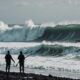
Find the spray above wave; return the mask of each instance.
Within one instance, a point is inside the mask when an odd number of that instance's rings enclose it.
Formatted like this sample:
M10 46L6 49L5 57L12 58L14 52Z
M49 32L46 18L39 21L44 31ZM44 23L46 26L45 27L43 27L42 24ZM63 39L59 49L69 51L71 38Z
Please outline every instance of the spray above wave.
M20 41L24 42L34 40L41 36L42 36L42 35L44 31L44 29L37 25L35 25L30 21L28 21L27 24L26 24L23 26L18 25L10 26L9 26L2 22L0 26L0 41L3 42L7 41L8 42L22 42Z
M26 21L24 25L17 25L9 26L6 24L2 22L0 22L0 41L3 42L7 41L8 42L20 42L35 41L45 41L43 40L48 41L69 41L67 42L72 41L70 42L80 41L80 24L65 24L67 25L59 24L55 25L54 23L50 23L38 25L35 25L33 21L31 20L27 21Z

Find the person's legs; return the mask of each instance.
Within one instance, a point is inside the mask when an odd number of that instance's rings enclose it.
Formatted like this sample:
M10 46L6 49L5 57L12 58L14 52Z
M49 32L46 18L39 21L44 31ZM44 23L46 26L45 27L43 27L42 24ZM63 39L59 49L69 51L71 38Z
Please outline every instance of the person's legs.
M24 62L22 62L21 65L21 70L23 74L24 72Z
M20 72L21 74L21 64L19 64Z
M7 73L8 66L6 62L6 71Z
M10 71L10 63L8 66L8 74Z
M23 74L24 72L24 64L23 62L22 68Z
M9 63L8 61L7 66L8 74L10 71L10 61Z

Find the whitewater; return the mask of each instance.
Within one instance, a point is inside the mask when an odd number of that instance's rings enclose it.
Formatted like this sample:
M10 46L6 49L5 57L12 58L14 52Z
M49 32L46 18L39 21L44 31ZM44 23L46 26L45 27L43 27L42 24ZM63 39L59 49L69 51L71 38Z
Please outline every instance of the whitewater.
M63 54L65 55L57 55L56 57L56 54L53 56L49 54L47 56L47 52L45 49L43 53L39 51L39 49L41 49L43 45L48 47L53 46L53 50L58 47L54 47L57 45L59 47L61 43L57 42L53 42L53 43L54 44L50 45L51 44L47 42L43 43L45 42L38 43L32 42L28 43L30 42L26 43L22 42L23 43L19 42L18 43L14 42L2 42L4 43L0 43L0 70L6 71L5 70L5 60L4 58L7 51L8 49L12 55L12 56L16 62L16 63L13 63L12 61L11 70L13 72L19 72L19 68L18 68L19 66L16 67L16 64L18 62L17 58L20 51L22 51L26 57L29 53L30 55L30 56L26 58L25 63L25 72L30 73L42 74L47 75L52 74L50 75L57 76L68 77L73 78L80 79L80 54L76 52L76 51L80 49L80 46L76 47L78 45L80 45L80 44L79 42L76 46L76 43L72 43L72 46L71 43L68 43L69 44L65 43L62 43L62 45L62 46L67 48L67 49L66 51L64 48L63 52L60 53ZM68 49L70 47L74 48L73 47L75 48L70 51ZM50 54L51 49L49 52ZM53 55L55 53L54 51ZM59 53L55 52L58 54L59 54ZM63 45L63 44L65 44L65 45ZM65 46L66 44L67 46L66 46ZM42 53L42 55L40 54Z
M7 51L9 50L12 56L16 62L16 63L13 63L12 61L11 70L13 72L18 72L19 70L17 65L17 67L15 66L17 62L18 62L17 58L19 54L20 51L22 51L25 56L30 55L30 56L26 58L25 63L25 72L30 73L42 74L47 75L52 74L50 75L57 76L68 77L78 79L80 79L80 41L80 24L78 23L74 23L60 24L62 23L57 24L51 23L35 25L33 21L31 20L27 21L26 20L25 24L21 25L11 25L3 23L5 22L0 22L0 70L6 71L5 70L5 60L4 58Z

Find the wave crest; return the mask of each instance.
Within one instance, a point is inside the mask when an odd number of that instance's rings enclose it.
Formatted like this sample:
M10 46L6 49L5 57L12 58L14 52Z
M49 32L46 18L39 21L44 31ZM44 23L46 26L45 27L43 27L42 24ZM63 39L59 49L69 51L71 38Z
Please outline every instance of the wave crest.
M31 20L27 21L26 21L25 25L11 25L13 26L8 25L3 22L0 22L0 41L3 42L5 41L10 42L20 42L35 41L45 41L43 40L48 41L60 41L75 42L79 42L80 40L80 24L74 24L60 25L59 24L57 25L53 23L50 24L46 23L48 24L35 25L33 21Z

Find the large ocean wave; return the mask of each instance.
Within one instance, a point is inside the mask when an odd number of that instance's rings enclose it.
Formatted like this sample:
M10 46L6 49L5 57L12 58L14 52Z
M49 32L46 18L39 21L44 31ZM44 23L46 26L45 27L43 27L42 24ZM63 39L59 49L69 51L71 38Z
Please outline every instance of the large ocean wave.
M36 25L30 20L31 21L26 21L26 24L22 25L8 25L3 22L0 22L0 42L21 42L34 41L38 42L39 41L45 41L43 40L48 41L60 41L75 42L79 42L80 40L80 24L71 24L73 23L69 24L71 23L67 24L57 24L57 25L50 23L52 24L46 24Z

